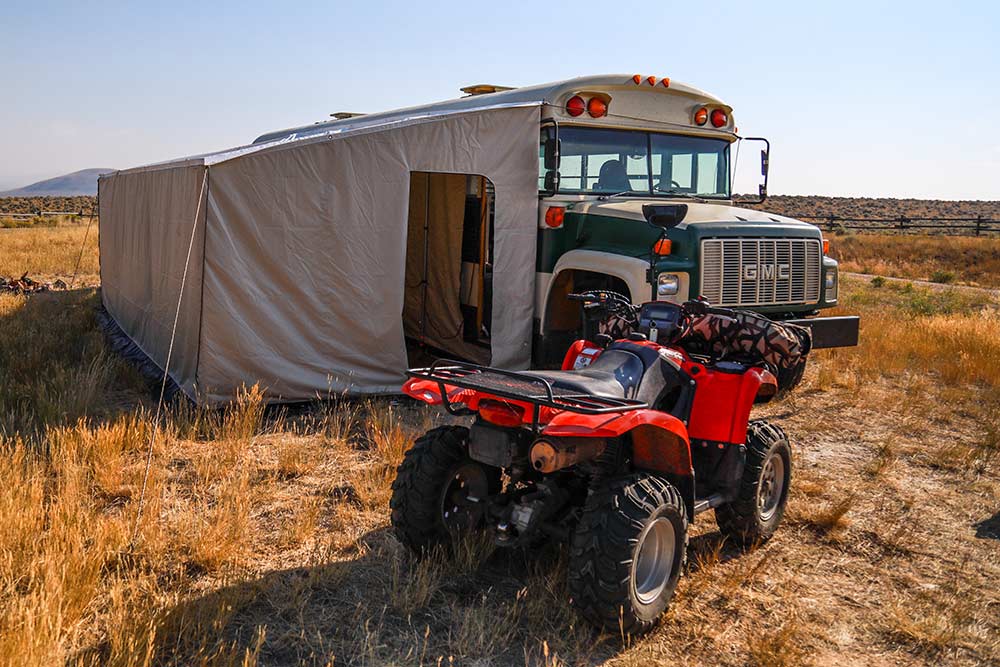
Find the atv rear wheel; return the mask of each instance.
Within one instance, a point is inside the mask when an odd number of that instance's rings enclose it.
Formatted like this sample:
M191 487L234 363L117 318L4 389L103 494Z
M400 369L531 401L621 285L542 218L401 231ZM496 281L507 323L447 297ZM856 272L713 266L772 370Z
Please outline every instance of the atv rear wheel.
M435 545L447 543L456 533L482 528L486 498L500 490L500 469L471 460L468 455L469 429L458 426L442 426L429 431L415 442L398 468L392 487L393 493L390 503L392 524L399 540L418 554Z
M764 420L756 420L749 423L747 438L747 456L740 488L736 499L715 509L716 520L722 533L740 544L747 545L769 539L775 532L782 519L790 487L792 456L789 441L782 429Z
M686 511L679 491L664 479L649 474L639 473L610 480L589 497L571 542L569 570L569 588L573 603L587 620L609 631L638 635L651 629L667 607L675 589L685 561L688 536Z

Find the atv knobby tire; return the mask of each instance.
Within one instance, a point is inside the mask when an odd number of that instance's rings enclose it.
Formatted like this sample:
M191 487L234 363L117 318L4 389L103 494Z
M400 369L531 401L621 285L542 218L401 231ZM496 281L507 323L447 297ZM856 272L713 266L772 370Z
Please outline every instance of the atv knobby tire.
M738 494L736 499L715 509L716 521L722 533L740 545L749 545L765 541L773 535L782 519L791 483L792 457L790 445L786 435L782 429L764 420L754 420L748 425L746 462Z
M469 429L459 426L442 426L431 430L416 440L412 448L407 451L392 483L391 521L398 539L407 547L419 554L434 546L450 542L457 528L445 524L445 493L463 471L475 478L482 496L498 492L500 484L500 469L473 461L468 455ZM482 516L472 519L474 529L482 524Z
M688 538L686 510L679 490L663 479L644 472L611 479L589 497L571 541L568 583L573 604L587 620L609 631L637 636L651 629L666 609L672 597L685 562ZM669 535L673 542L671 550L662 549L664 565L658 569L664 576L649 576L652 569L636 567L651 560L643 548L655 533Z

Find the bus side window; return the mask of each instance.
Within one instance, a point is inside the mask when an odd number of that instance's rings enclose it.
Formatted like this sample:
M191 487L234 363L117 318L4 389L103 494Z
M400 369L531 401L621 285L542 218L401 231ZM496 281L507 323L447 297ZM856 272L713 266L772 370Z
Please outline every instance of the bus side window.
M581 155L567 155L563 154L561 158L560 173L560 189L564 191L579 191L582 187L582 167L583 161Z

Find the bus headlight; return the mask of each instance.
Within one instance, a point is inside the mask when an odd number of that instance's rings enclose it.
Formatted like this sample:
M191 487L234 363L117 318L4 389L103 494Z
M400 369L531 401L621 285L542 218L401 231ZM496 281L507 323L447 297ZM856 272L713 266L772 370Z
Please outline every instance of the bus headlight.
M838 274L836 269L828 268L825 274L825 301L829 303L836 302L838 289Z
M666 273L659 273L657 280L657 296L666 296L677 295L679 288L680 280L678 274Z

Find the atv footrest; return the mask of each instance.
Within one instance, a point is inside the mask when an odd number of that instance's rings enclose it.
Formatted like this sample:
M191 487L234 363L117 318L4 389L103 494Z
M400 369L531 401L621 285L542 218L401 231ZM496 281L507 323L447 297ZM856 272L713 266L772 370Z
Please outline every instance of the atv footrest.
M442 359L435 362L431 367L407 370L408 377L434 381L441 385L442 395L447 400L444 385L473 390L499 397L526 402L559 410L587 414L597 414L623 412L649 407L646 403L638 400L613 398L580 393L554 386L546 379L522 372L510 371L458 361Z

